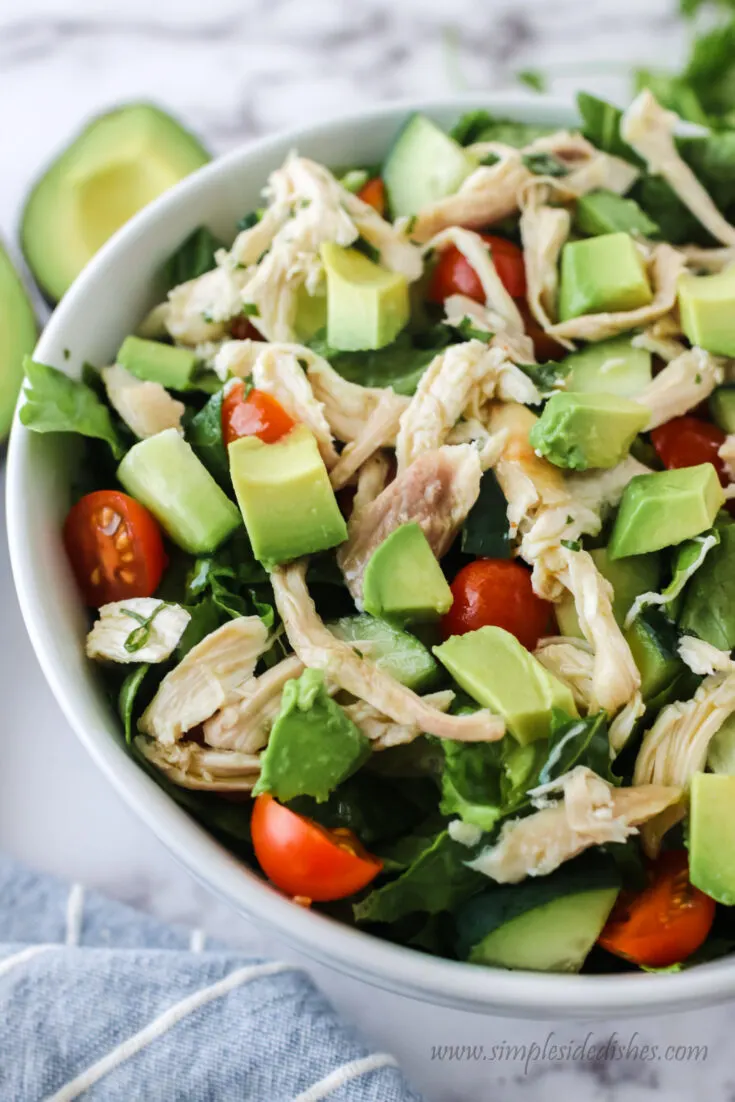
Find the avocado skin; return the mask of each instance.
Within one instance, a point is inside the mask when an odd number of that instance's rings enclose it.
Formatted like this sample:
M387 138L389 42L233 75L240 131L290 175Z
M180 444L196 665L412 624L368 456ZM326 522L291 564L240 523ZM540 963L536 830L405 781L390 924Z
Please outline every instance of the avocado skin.
M19 276L4 248L0 245L0 445L8 434L23 376L23 365L24 357L31 354L36 344L38 329L32 305Z

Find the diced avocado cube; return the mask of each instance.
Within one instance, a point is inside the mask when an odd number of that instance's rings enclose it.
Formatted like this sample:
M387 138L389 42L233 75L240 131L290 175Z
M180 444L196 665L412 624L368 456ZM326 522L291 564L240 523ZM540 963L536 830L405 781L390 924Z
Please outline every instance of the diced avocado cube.
M627 198L607 189L600 189L581 196L577 201L574 219L575 228L585 235L596 236L621 232L649 237L659 231L658 225L652 221L635 200Z
M684 665L678 653L678 634L675 628L659 609L649 608L638 616L625 632L625 637L636 665L641 676L641 692L643 700L647 703L653 700L668 688L684 670Z
M610 559L615 559L642 554L676 545L701 533L711 527L718 511L724 503L724 494L713 464L706 463L693 467L670 470L635 476L625 489L608 546Z
M301 285L296 293L296 314L294 322L294 330L299 341L307 344L316 334L327 326L327 296L324 292L313 295L309 294L305 285Z
M689 827L689 872L691 883L718 902L728 906L735 905L735 776L730 775L699 772L693 776L690 791Z
M376 618L367 613L340 618L327 624L330 631L338 638L349 643L361 654L401 683L417 692L426 692L436 683L439 666L422 641L385 620Z
M269 567L330 548L346 540L347 531L314 436L305 425L299 424L277 443L266 444L254 436L242 437L229 444L230 475L256 560Z
M150 510L173 541L189 553L200 554L214 551L241 523L239 512L175 428L171 428L135 444L126 454L117 470L117 477L125 490Z
M383 268L355 249L345 249L328 241L320 249L325 270L327 286L327 341L332 348L342 350L356 350L377 349L391 343L408 322L410 314L408 282L404 275Z
M419 524L413 522L397 528L378 547L368 561L363 578L363 599L365 610L372 615L403 623L411 621L428 621L438 619L448 611L453 601L452 593L440 566Z
M701 276L687 274L680 277L678 285L678 299L682 328L690 343L712 353L728 356L735 356L735 264L719 273Z
M134 336L128 336L118 351L116 362L140 379L159 383L165 387L176 390L185 390L190 382L192 374L197 364L197 358L194 352L158 341L145 339Z
M630 398L637 396L652 380L652 357L649 351L633 347L627 335L588 345L564 358L563 363L567 370L565 390L569 392L604 393Z
M612 561L608 555L607 548L594 548L589 552L599 571L612 585L614 593L612 605L614 617L619 626L623 627L626 616L635 599L643 593L655 591L658 587L660 576L660 560L656 553ZM555 605L555 612L561 633L566 636L583 638L573 599L570 594L565 594L561 601Z
M571 691L543 667L531 653L511 634L499 627L489 626L451 638L432 650L459 685L478 702L504 718L509 730L522 745L549 736L552 708L559 708L576 717L577 711Z
M559 309L560 320L564 321L579 316L604 312L630 311L649 304L653 297L643 261L632 237L625 233L614 233L565 244L562 252Z
M715 389L709 399L709 409L713 420L718 427L728 434L735 433L735 384L726 384Z
M477 160L472 155L423 114L415 114L408 121L397 137L384 163L382 174L386 189L390 210L394 218L416 214L422 208L456 192L464 180L477 166Z
M310 796L323 803L335 788L362 765L371 754L371 742L326 691L323 672L308 668L297 678L287 682L283 690L280 710L271 730L267 747L261 758L261 774L253 791L254 795L268 792L284 803L298 796Z
M650 410L631 400L604 393L574 393L562 392L553 395L546 404L543 412L529 434L529 440L535 450L557 466L582 470L590 468L608 468L616 466L627 454L635 437L646 425L650 417Z

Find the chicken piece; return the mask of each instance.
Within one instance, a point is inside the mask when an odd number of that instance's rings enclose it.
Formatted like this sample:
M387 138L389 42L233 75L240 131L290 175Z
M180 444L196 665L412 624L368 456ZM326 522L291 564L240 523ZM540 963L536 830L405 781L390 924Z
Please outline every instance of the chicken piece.
M506 431L506 443L501 456L495 466L495 472L508 503L508 518L511 536L517 535L521 521L530 522L541 507L550 507L567 503L568 497L561 471L536 454L529 441L529 434L537 419L536 415L522 405L511 403L502 404L498 403L491 408L489 422L491 433Z
M126 600L108 603L100 607L98 619L87 636L86 651L89 658L103 662L126 663L159 663L170 657L177 645L191 617L189 612L178 604L171 604L154 597L146 598L130 598ZM127 650L125 644L132 634L141 628L140 636L145 633L145 626L149 629L143 645L133 650Z
M695 347L674 359L635 397L635 401L651 410L651 417L645 428L647 432L689 411L704 401L723 380L724 374L723 362L702 349Z
M475 329L480 329L489 334L488 342L490 349L500 349L511 363L519 365L535 364L535 352L532 339L521 330L510 333L506 328L497 331L497 324L493 324L491 313L485 306L463 295L455 294L444 300L445 321L448 326L459 329L466 318Z
M189 741L166 745L138 735L133 742L143 757L167 776L170 781L181 787L192 790L227 793L250 792L257 782L261 768L259 755L229 751L212 750ZM243 808L243 817L249 813Z
M506 730L503 720L484 709L465 716L446 715L384 672L368 659L359 657L351 645L334 637L318 616L305 582L306 568L304 562L274 569L271 576L276 603L290 643L306 667L322 670L327 678L360 700L364 701L395 722L421 732L463 741L486 741L500 739Z
M415 522L420 525L435 555L440 558L446 553L479 495L481 472L480 455L474 445L445 446L424 453L382 491L373 502L361 510L358 521L350 525L348 540L338 549L337 557L348 588L359 606L362 596L362 579L368 560L377 547L396 529L406 523Z
M344 711L348 716L372 742L372 750L378 751L409 743L422 734L414 725L398 724L365 701L357 701L352 704L342 706ZM427 694L421 698L424 703L443 712L447 711L455 697L455 693L449 689L435 693Z
M137 729L164 744L174 744L186 732L209 718L228 701L237 688L251 678L258 658L266 649L268 638L267 630L258 616L234 619L213 632L192 648L179 664L163 679L153 699L139 721Z
M364 432L379 403L390 401L399 417L409 405L410 399L382 388L364 387L346 380L336 372L326 360L311 353L306 362L306 372L315 397L322 403L327 420L333 433L338 440L347 443L357 440ZM385 394L393 395L387 400Z
M735 482L735 434L729 434L718 450L718 456L723 461L726 473L731 480Z
M101 369L101 374L109 402L135 435L142 440L170 428L181 430L181 419L186 407L183 403L173 398L160 383L140 380L119 364Z
M687 266L699 274L716 274L735 263L735 246L730 246L714 248L704 248L693 245L679 247L687 262Z
M729 652L720 649L705 641L692 636L680 636L677 649L682 661L696 674L700 676L706 676L721 672L730 672L735 666Z
M344 487L370 458L383 447L390 446L395 442L399 427L401 415L400 408L395 401L396 394L390 389L386 389L359 436L345 446L330 474L330 480L334 491Z
M590 645L583 640L560 637L554 637L541 640L534 653L537 660L571 691L577 706L585 712L592 710L594 695L593 683L594 671L594 654Z
M564 478L569 495L575 503L589 508L604 520L611 510L619 505L625 489L632 479L639 475L652 473L649 467L637 460L634 456L628 455L619 463L610 469L575 472L568 473Z
M263 748L267 743L271 727L280 709L283 688L288 681L300 676L304 669L303 663L296 656L289 656L258 677L253 677L244 683L223 707L204 723L203 729L205 742L214 748L252 754Z
M228 321L241 312L243 304L242 292L247 277L245 272L223 267L217 267L200 276L174 288L169 292L164 324L169 334L177 343L192 347L204 342L220 340L226 336Z
M548 206L541 202L540 190L537 185L530 192L520 218L520 227L527 282L527 300L532 314L543 329L548 329L557 316L557 302L559 286L559 260L561 251L569 236L571 225L571 216L565 208Z
M517 883L529 876L544 876L588 848L609 843L621 843L638 832L637 827L677 802L681 795L681 788L656 785L622 788L613 787L586 767L577 767L553 784L533 791L540 797L561 787L564 800L553 806L547 806L523 819L510 820L503 825L497 842L486 849L468 865L499 883Z
M385 452L379 451L363 464L357 475L357 484L350 514L347 524L348 532L352 533L365 510L383 491L387 485L391 467Z
M277 344L269 344L264 346L253 364L252 377L254 386L272 395L294 420L306 424L314 434L323 460L329 470L339 461L330 427L325 416L323 404L315 397L310 383L294 352Z
M515 333L523 333L524 325L522 317L515 302L498 276L492 257L492 251L477 233L458 227L451 227L434 236L425 246L425 251L434 254L453 245L458 250L474 270L481 284L485 298L485 308L492 328Z
M638 720L645 714L646 708L641 692L637 691L616 715L610 724L608 730L608 739L612 756L616 756L627 743L634 731Z
M670 335L662 331L661 322L657 322L632 337L631 342L632 347L642 349L656 355L667 364L675 360L687 351L686 346L677 338L680 334L678 324L673 327L677 335ZM666 318L660 320L665 322Z
M682 202L713 237L724 245L735 246L735 227L728 223L692 170L681 157L674 142L673 131L679 120L677 115L662 108L650 91L646 88L635 99L623 116L620 129L621 137L644 159L651 174L663 177Z
M667 314L673 309L676 301L678 278L685 269L683 255L667 244L655 245L651 253L650 274L654 295L652 303L630 311L584 315L555 324L547 330L551 336L560 341L575 340L600 341L633 329L645 327Z

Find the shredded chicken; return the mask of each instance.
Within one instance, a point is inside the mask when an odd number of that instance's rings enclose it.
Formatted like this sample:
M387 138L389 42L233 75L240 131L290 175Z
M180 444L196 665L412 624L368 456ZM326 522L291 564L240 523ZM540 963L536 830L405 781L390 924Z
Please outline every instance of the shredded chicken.
M564 341L569 340L600 341L626 331L646 326L672 311L676 301L678 279L685 267L683 255L667 244L659 244L653 248L649 265L650 277L654 295L652 303L630 311L591 314L573 318L550 327L548 331L555 339Z
M357 701L351 704L343 705L343 709L349 717L371 741L373 750L378 751L413 742L421 734L414 724L398 724L371 705L363 701ZM425 703L441 712L447 712L456 694L449 689L435 693L427 694L421 698Z
M718 456L723 461L728 477L735 482L735 434L729 434L718 450Z
M735 245L716 248L703 248L699 246L690 245L679 248L686 258L688 266L697 272L704 274L718 274L735 263Z
M659 321L649 326L640 333L634 335L631 340L632 347L647 351L657 356L666 363L670 363L686 352L686 347L678 338L678 326L673 327L677 335L666 332Z
M314 395L309 381L294 351L277 343L264 346L253 365L252 378L255 387L272 395L293 419L308 426L316 439L320 453L328 469L332 468L338 461L331 430L324 413L324 407Z
M565 477L566 486L570 495L574 502L587 507L604 519L612 509L617 508L621 500L625 489L632 479L639 475L652 473L651 469L629 454L616 466L608 469L576 472L569 472Z
M610 843L620 843L637 833L637 827L679 800L682 792L678 787L648 784L630 788L615 788L585 767L577 767L558 781L534 792L540 796L561 788L563 800L553 806L547 806L525 818L504 823L497 842L483 851L469 866L500 883L516 883L529 876L546 876L562 864L590 847Z
M121 365L114 365L100 370L110 404L139 439L150 437L170 428L181 430L181 419L186 407L183 403L173 398L160 383L140 380Z
M267 631L259 617L241 617L231 621L210 634L190 650L184 658L162 681L153 699L139 721L138 730L165 744L174 744L186 732L209 718L224 705L237 689L251 678L258 658L267 646Z
M720 649L705 641L695 637L685 635L680 637L677 649L680 657L693 673L702 676L712 675L718 672L727 672L735 668L734 664L729 652Z
M646 387L634 400L652 411L644 431L649 431L687 412L706 399L722 381L724 372L722 361L700 348L696 347L683 353L669 363Z
M260 760L258 755L226 750L222 751L213 750L188 741L167 745L139 736L134 740L137 749L148 761L162 771L172 782L181 787L193 790L227 793L250 792L257 782L260 772Z
M357 475L357 484L348 523L348 531L351 535L356 528L364 512L378 497L386 487L390 470L390 464L384 452L376 452L371 458L364 463Z
M446 553L480 493L481 463L478 451L472 444L445 446L422 454L368 505L360 509L359 518L350 525L348 540L338 549L337 557L348 587L358 606L361 602L363 572L372 553L394 530L406 523L415 522L420 525L435 555L440 558Z
M146 598L130 598L126 600L108 603L100 607L98 619L87 636L86 653L92 659L105 662L126 663L160 663L173 653L191 617L189 612L179 605L166 603L154 597ZM144 638L143 645L130 650L124 645L138 629ZM125 531L121 530L119 538L130 542Z
M391 389L386 389L360 434L350 443L345 446L330 474L330 480L335 491L346 485L363 465L380 449L394 443L398 432L401 415L400 407L395 401L396 396Z
M559 260L561 251L569 236L571 225L571 216L565 208L548 206L542 202L541 188L533 187L528 194L520 219L520 227L527 283L527 298L531 313L544 330L550 328L557 315L557 301L559 285Z
M345 379L336 372L327 361L309 352L309 357L305 358L307 375L315 397L322 403L328 423L335 437L345 443L353 442L361 436L380 403L385 411L386 403L390 402L397 416L401 415L409 405L409 398L378 387L364 387Z
M166 329L176 342L188 346L195 346L207 341L219 341L227 335L227 321L242 311L242 291L246 278L246 272L217 266L205 274L172 289L168 295L168 301L161 312Z
M682 202L713 237L724 245L735 246L735 229L719 211L708 193L678 152L672 132L679 121L678 115L663 109L648 89L641 92L624 114L621 123L621 136L646 162L650 173L663 177Z
M534 653L539 662L572 692L576 705L585 712L589 711L593 708L594 690L594 654L590 645L583 640L561 637L541 640Z
M303 663L296 656L290 656L258 677L252 677L241 685L224 706L205 722L203 727L204 739L209 746L220 749L252 754L263 748L267 743L271 727L280 709L283 688L288 681L300 676L304 669Z
M492 251L477 233L455 226L443 231L431 239L425 246L425 252L439 252L448 247L453 246L463 255L477 275L485 296L485 309L492 328L513 333L523 333L524 325L522 317L516 304L499 277L492 258Z
M444 300L445 319L448 326L459 329L465 319L471 323L473 328L481 330L488 334L487 342L491 348L501 350L509 361L518 365L528 365L536 362L533 340L521 330L510 332L506 329L497 330L497 322L501 320L495 314L495 324L493 320L493 313L482 304L464 295L454 294Z
M328 678L358 699L366 702L396 723L440 737L469 741L495 740L503 736L505 729L502 719L483 710L464 716L445 715L381 670L369 659L359 657L348 643L335 638L318 616L305 582L306 567L302 562L275 569L271 576L276 603L290 643L306 667L322 670Z

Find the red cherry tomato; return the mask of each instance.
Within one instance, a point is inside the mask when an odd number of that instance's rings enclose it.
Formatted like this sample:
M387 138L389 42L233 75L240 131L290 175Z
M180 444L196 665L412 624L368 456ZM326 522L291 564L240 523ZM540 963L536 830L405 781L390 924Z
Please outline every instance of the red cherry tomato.
M528 649L532 651L549 628L552 606L533 592L530 571L516 560L499 560L481 559L462 567L450 587L454 598L452 606L443 619L442 626L444 637L463 634L486 626L499 626L512 634Z
M268 794L256 797L251 820L251 832L256 858L269 880L288 895L322 902L344 898L365 887L381 870L383 863L365 850L352 832L344 828L329 830L281 805Z
M651 432L651 440L661 460L667 469L673 469L694 466L708 462L715 466L722 486L729 483L724 463L718 454L718 450L725 440L725 433L716 426L692 416L684 416L675 418Z
M440 304L452 294L461 294L482 303L486 300L480 280L474 269L454 245L441 252L430 282L427 296L429 301ZM522 250L510 241L494 235L482 234L482 238L490 248L494 264L501 282L512 297L521 299L526 293L525 269Z
M231 386L222 403L222 429L225 446L241 437L254 435L266 443L275 443L294 427L295 422L275 398L266 392L254 389L244 398L244 385L241 380Z
M359 198L370 205L383 217L386 209L385 186L382 177L374 177L367 181L357 194Z
M688 856L685 850L665 851L652 868L648 885L639 893L622 892L599 938L599 944L611 953L646 967L665 967L688 958L705 940L715 918L715 901L689 883Z
M152 514L138 502L121 491L103 490L86 495L73 506L66 518L63 530L64 545L85 603L92 607L133 597L148 597L153 595L158 586L167 561L160 528Z
M568 354L568 350L554 340L539 324L531 313L525 298L517 298L516 304L522 316L526 333L533 341L536 359L540 363L562 360Z

